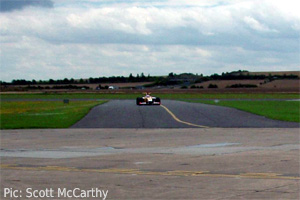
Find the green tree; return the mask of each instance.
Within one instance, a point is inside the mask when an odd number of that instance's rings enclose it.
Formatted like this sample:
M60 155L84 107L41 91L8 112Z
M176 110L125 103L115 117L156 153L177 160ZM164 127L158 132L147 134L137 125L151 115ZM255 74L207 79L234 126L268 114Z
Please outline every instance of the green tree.
M169 73L168 77L172 78L173 76L174 78L174 73L172 72L170 73Z

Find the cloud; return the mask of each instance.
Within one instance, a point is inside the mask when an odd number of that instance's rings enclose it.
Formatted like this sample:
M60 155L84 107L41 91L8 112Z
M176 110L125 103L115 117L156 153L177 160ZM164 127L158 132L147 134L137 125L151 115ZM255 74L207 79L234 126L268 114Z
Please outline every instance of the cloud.
M199 1L161 0L151 1L133 0L129 1L87 0L54 0L53 8L46 11L40 7L29 6L25 9L0 13L1 72L3 80L26 77L40 79L71 77L78 77L124 75L139 73L157 75L166 74L172 71L177 73L186 72L202 73L207 74L240 69L255 70L281 69L288 70L295 70L299 65L299 38L300 16L294 4L288 5L271 2L267 0L235 0L229 1L207 0Z
M273 40L270 44L267 38L275 38L298 37L298 30L295 29L296 20L283 20L280 15L269 19L268 16L260 16L260 13L265 12L266 8L257 11L247 8L242 7L236 12L236 5L231 6L222 6L210 8L195 7L189 8L182 8L130 7L123 8L117 7L83 8L79 7L75 8L63 7L55 9L51 12L45 12L35 11L33 16L30 9L22 12L22 13L0 17L4 26L0 29L8 34L17 36L26 35L32 37L38 37L46 41L53 43L90 43L99 44L116 43L127 44L186 45L222 45L241 46L247 49L255 49L260 50L264 49L281 50L283 45L287 46L291 44L290 49L298 49L297 45L288 41ZM249 42L249 38L253 38L252 42ZM274 20L279 22L274 25ZM255 18L248 16L258 16ZM31 24L30 28L27 24Z
M257 20L251 17L247 16L245 17L244 18L245 23L249 25L249 27L257 31L266 32L278 32L277 30L271 29L257 21Z
M50 0L0 0L0 12L10 12L15 10L19 10L29 6L35 6L39 7L52 8L53 6L53 2Z
M221 73L225 71L229 71L243 69L249 69L254 71L285 70L287 65L291 71L299 69L294 60L298 53L275 53L251 51L242 48L232 47L210 46L201 47L196 46L176 45L144 45L122 44L82 44L78 43L62 44L58 45L49 43L39 39L27 38L23 38L18 44L18 46L7 46L2 51L2 55L1 80L8 80L25 78L30 79L69 78L82 78L105 76L120 75L127 76L131 73L135 74L140 73L155 75L164 75L170 72L181 73L185 72L202 73L208 75L216 72Z

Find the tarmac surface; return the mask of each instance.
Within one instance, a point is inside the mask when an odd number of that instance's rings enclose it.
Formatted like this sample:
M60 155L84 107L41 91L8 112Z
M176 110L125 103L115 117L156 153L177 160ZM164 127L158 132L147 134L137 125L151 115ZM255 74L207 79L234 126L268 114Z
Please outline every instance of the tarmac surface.
M107 103L98 106L94 108L82 119L77 123L72 126L72 128L196 128L214 127L233 128L280 128L299 128L300 124L292 122L285 122L271 119L235 109L226 107L203 104L186 102L171 100L162 100L162 106L137 106L134 100L112 100Z
M57 198L57 189L60 188L88 190L92 188L98 188L102 190L108 190L107 199L296 199L300 199L299 128L225 128L137 129L78 129L71 129L1 130L1 188L10 188L23 191L24 196L27 188L32 188L40 191L49 188L54 189L54 198L34 198L38 199L71 199L69 198ZM1 189L1 199L14 199L4 197ZM91 197L86 199L104 199Z

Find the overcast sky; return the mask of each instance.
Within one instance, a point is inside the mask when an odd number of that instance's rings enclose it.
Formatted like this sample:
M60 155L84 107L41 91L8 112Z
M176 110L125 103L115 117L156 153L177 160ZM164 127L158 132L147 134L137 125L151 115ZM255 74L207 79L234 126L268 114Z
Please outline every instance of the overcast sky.
M180 73L189 72L207 75L242 69L253 71L284 71L299 70L300 64L299 52L300 43L299 39L300 27L300 1L293 0L188 0L60 0L0 0L1 4L0 15L0 30L1 80L8 81L15 79L41 79L82 78L118 75L127 76L131 73L135 74L140 73L155 75L165 75L171 72Z

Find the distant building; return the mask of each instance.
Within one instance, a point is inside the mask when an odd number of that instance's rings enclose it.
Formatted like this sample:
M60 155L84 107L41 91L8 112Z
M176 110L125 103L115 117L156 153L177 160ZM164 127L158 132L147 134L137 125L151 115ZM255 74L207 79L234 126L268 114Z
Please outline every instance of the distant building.
M108 89L114 90L115 89L119 89L119 87L117 86L109 86Z

